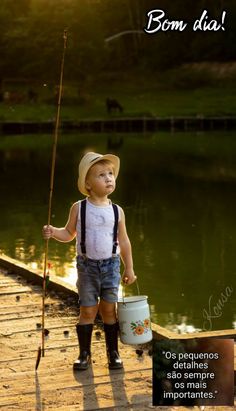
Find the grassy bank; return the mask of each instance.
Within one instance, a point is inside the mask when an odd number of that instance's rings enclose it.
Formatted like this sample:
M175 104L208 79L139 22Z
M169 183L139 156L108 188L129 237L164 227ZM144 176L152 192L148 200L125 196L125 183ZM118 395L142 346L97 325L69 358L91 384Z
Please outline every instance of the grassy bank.
M236 87L236 67L224 65L224 71L222 66L204 66L198 65L189 67L183 67L164 73L131 72L119 73L106 73L95 79L91 79L83 84L70 84L65 82L62 103L61 116L62 120L77 120L89 118L126 117L155 116L163 117L172 116L225 116L236 115L236 101L235 97ZM45 88L45 84L39 85L37 90L37 101L33 103L8 101L0 103L0 121L45 121L54 119L56 111L55 97L52 84ZM107 114L105 101L107 97L117 99L124 109L123 113L115 112ZM25 90L20 89L20 93L25 93Z
M90 100L82 105L77 103L71 104L62 101L61 118L64 120L78 120L86 118L102 118L123 116L124 117L153 116L165 117L172 116L194 116L198 115L211 116L222 116L235 115L236 109L235 89L213 88L207 88L192 90L146 90L145 92L129 94L126 90L113 90L112 95L121 103L124 108L123 114L115 113L108 115L106 111L105 100L106 96L96 92L90 96ZM52 104L48 104L39 101L33 104L13 104L0 103L0 121L45 121L54 119L56 111L56 107Z

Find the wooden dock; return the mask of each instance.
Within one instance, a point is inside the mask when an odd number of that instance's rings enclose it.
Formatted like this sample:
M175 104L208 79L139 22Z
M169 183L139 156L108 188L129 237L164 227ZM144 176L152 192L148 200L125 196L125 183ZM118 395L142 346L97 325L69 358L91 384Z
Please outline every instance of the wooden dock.
M113 410L134 409L148 409L152 401L152 361L147 349L139 359L135 351L135 347L120 345L120 353L124 363L124 370L108 371L103 332L97 325L93 334L92 348L93 360L91 369L80 372L72 372L73 361L78 357L78 345L75 330L75 325L78 319L78 308L70 301L63 300L58 294L51 292L46 301L46 319L45 326L49 331L49 336L45 344L45 356L41 358L37 373L35 367L38 348L41 343L41 331L39 327L41 320L41 286L30 284L17 275L7 273L1 270L0 277L0 408L4 410L61 410L65 411L109 409Z
M20 410L42 411L53 410L65 411L84 410L146 410L150 409L188 411L187 407L152 407L152 361L148 347L140 347L144 350L140 357L136 352L137 346L128 346L120 343L120 352L124 365L124 370L108 370L103 332L99 323L95 327L92 344L92 367L86 371L78 372L73 372L73 361L78 357L78 346L75 325L78 320L78 309L73 291L65 293L61 284L56 287L57 291L50 290L46 302L46 315L45 326L49 331L49 336L45 343L45 356L41 358L37 373L35 367L38 348L41 344L41 285L19 275L21 271L24 275L27 270L21 264L14 266L14 260L4 259L6 268L0 268L0 409L9 411ZM155 337L163 335L164 339L175 337L160 327L156 326L154 332ZM204 407L210 411L223 411L226 407ZM0 267L4 264L0 258ZM198 406L191 409L199 410ZM227 407L228 411L235 408Z

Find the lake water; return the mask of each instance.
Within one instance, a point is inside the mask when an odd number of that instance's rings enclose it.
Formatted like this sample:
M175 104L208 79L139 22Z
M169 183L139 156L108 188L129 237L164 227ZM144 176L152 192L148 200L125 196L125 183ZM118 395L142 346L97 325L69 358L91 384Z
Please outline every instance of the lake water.
M117 182L117 188L111 199L123 207L126 215L128 233L132 242L135 267L141 294L148 295L153 321L168 328L183 331L197 329L235 329L235 260L236 238L235 212L236 206L236 149L235 136L230 133L158 133L153 135L66 135L60 136L57 157L53 201L52 224L59 227L65 224L71 204L81 198L76 186L78 162L85 151L111 152L121 157L121 170ZM46 223L47 216L52 136L36 135L32 136L1 136L0 149L1 218L0 223L0 252L27 263L30 267L42 270L44 249L44 242L41 236L42 225ZM64 244L51 240L49 246L49 259L52 264L51 272L75 285L76 280L75 257L75 242ZM136 285L125 288L127 294L137 294Z

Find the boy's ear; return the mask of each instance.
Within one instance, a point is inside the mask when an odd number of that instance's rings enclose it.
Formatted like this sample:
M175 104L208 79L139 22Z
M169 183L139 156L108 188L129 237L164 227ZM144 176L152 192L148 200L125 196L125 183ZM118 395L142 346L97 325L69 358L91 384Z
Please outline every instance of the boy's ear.
M85 186L88 191L89 189L90 191L91 187L86 179L85 184Z

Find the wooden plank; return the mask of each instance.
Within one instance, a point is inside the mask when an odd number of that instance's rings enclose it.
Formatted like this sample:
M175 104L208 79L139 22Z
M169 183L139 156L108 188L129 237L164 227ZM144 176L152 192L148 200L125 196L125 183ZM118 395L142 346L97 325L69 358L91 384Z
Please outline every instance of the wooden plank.
M3 269L2 274L6 273L12 273L16 276L20 275L25 279L32 281L35 284L42 285L43 277L42 273L38 271L30 269L27 265L20 262L5 255L1 254L0 257L0 265ZM78 299L78 295L76 287L74 287L60 279L61 278L51 275L50 276L50 281L48 287L48 289L63 293L65 297L68 296L72 299L76 300Z
M101 364L100 357L103 353L103 362L105 349L104 342L98 342L96 348L94 356L98 362L93 363L93 368L83 373L78 373L79 383L75 382L74 376L72 370L72 365L75 355L69 356L67 352L63 354L66 359L62 358L59 362L59 357L47 352L47 356L41 359L40 369L38 373L41 385L47 386L46 397L51 401L51 397L55 391L59 391L63 392L63 397L67 404L71 404L70 400L71 394L74 402L73 394L81 383L88 390L87 386L97 384L102 384L105 388L110 382L108 378L110 374L106 366ZM22 365L22 361L16 362L13 369L9 370L12 373L8 379L5 372L4 386L10 386L7 390L7 399L1 400L0 404L4 406L6 401L13 405L11 401L11 387L15 393L18 387L20 394L24 393L23 397L28 396L29 404L23 400L19 402L20 406L26 409L30 408L31 399L29 391L34 390L34 373L32 369L34 365L33 358L25 360L29 363L24 365L24 370L32 368L27 376L26 370L19 374L16 370L18 367L18 363ZM137 378L137 370L140 379L140 372L144 373L148 373L148 378L151 379L151 361L150 357L145 356L142 362L135 358L134 349L132 357L128 348L127 352L127 347L123 346L121 350L126 370L125 373L130 376L132 373L136 376L130 378L132 379ZM116 384L120 377L120 371L116 372L113 379ZM0 398L4 397L4 390L0 392ZM58 401L57 405L63 408L63 404ZM144 366L148 363L148 367L145 371ZM68 388L69 386L69 398L67 399ZM76 355L79 349L76 346ZM94 375L91 380L91 373ZM130 380L126 383L130 385ZM143 378L143 384L146 382ZM76 390L76 398L78 393ZM100 344L100 349L97 348ZM58 375L60 377L58 382ZM65 359L67 360L65 365ZM25 388L27 392L25 393Z
M22 365L34 371L34 364L36 360L38 344L36 345L29 351L19 352L8 347L7 351L3 348L0 363L0 368L4 367L5 369L13 367L16 371ZM78 344L71 346L59 346L55 349L51 350L46 347L45 356L41 359L47 366L49 371L51 368L51 363L57 364L57 367L61 367L65 366L65 363L72 365L74 360L77 358L79 351ZM151 368L151 358L145 351L141 358L138 358L135 351L132 347L127 348L121 345L120 346L120 353L126 368L129 367L130 370L141 368ZM106 356L105 343L97 344L98 345L92 344L92 356L93 364L100 364L106 366L107 362ZM9 351L11 355L7 355Z
M41 358L38 372L34 371L37 354L38 345L41 345L41 330L36 328L36 324L41 322L41 289L37 286L27 284L16 276L12 275L9 282L6 273L0 272L0 282L5 285L0 289L11 293L0 297L0 408L11 411L16 410L55 410L63 411L86 410L143 410L153 408L151 404L152 390L152 359L148 354L148 350L144 349L143 355L139 358L135 352L136 346L129 346L120 344L120 353L124 363L124 370L109 371L107 365L106 351L103 331L98 328L101 332L101 338L97 340L94 331L92 345L92 367L86 371L74 373L72 368L79 351L75 327L78 316L78 308L76 304L67 305L62 303L60 296L53 293L48 296L46 303L48 307L45 320L45 326L50 332L49 337L45 343L45 357ZM159 338L183 338L180 334L176 334L157 326L154 330L154 334ZM21 299L16 301L17 292L26 288L28 292L19 293ZM64 334L65 329L69 331L68 339ZM178 411L189 409L184 407L178 407ZM193 334L185 336L193 339ZM164 407L165 411L174 408ZM217 411L221 411L221 407L217 407ZM215 408L209 406L209 411Z
M17 313L31 312L37 310L41 310L42 306L42 304L34 304L36 303L28 304L19 304L18 302L17 307L16 307L12 307L12 305L8 306L4 304L4 306L0 306L0 317L6 315L11 315L16 313L16 308L17 308ZM2 303L2 300L1 301Z
M183 339L204 338L232 338L236 339L236 330L232 329L224 330L217 330L213 331L197 332L180 334L175 332L173 332L164 328L152 323L153 337L156 339Z
M18 320L14 320L9 323L1 324L1 330L0 335L6 336L11 335L13 335L19 333L28 333L34 331L36 328L37 319L31 319L27 320L27 318L22 318L24 319L19 318ZM73 326L76 324L70 322L72 321L69 318L65 319L63 325L61 322L60 325L55 325L56 323L52 319L48 319L47 322L47 327L51 330L57 329L58 328L62 328L66 329L68 327Z
M20 288L16 287L12 289L6 287L6 289L3 289L3 287L0 291L0 299L2 295L3 296L7 296L13 294L18 295L16 294L28 293L32 293L32 290L28 287L22 287Z
M46 342L45 358L41 358L39 371L36 375L34 369L41 330L37 330L36 323L40 321L40 304L38 304L38 294L35 298L32 287L32 296L33 300L29 305L29 296L21 298L18 306L14 299L14 290L22 291L19 286L9 287L7 292L11 293L12 302L15 307L19 307L21 312L14 312L8 299L4 299L7 308L1 306L0 319L1 323L0 346L1 351L0 368L5 371L0 376L0 407L11 410L18 409L59 409L63 410L65 406L69 409L102 409L123 406L126 396L128 405L130 401L126 393L126 387L137 387L140 394L139 405L150 402L151 388L145 386L145 380L151 381L151 359L146 353L140 361L135 353L135 349L121 344L120 351L125 365L124 371L116 371L115 376L107 367L106 350L103 332L101 331L102 337L97 341L94 332L92 345L93 355L93 367L84 373L73 373L72 367L74 359L78 356L78 345L75 327L78 316L78 307L68 307L66 314L64 309L59 310L60 305L57 298L48 297L51 304L50 309L46 316L46 327L50 329L49 338ZM69 338L65 338L63 333L65 329L69 330Z
M17 304L17 312L22 312L26 310L30 311L40 309L41 311L42 305L41 297L38 302L31 301L23 303L21 299L20 300ZM46 312L51 309L55 309L58 313L59 312L63 309L69 308L63 303L57 300L47 299L46 300L45 308ZM3 305L5 306L0 306L0 315L4 314L9 312L10 314L16 312L15 307L12 306L12 304L8 305L7 303ZM70 311L72 309L71 308L75 308L70 306Z
M17 286L17 283L16 285L14 281L12 278L10 282L10 280L5 280L1 275L0 277L0 289L4 287L7 287L13 285L13 286Z
M53 383L52 386L49 381L46 385L41 384L40 375L36 379L36 391L38 385L38 391L43 401L44 407L49 407L53 404L57 404L57 406L70 405L77 404L84 407L80 409L99 409L102 407L107 407L114 406L119 407L120 404L127 404L131 403L134 405L143 401L143 400L151 402L151 384L150 375L140 371L139 377L135 376L128 378L120 373L115 375L114 372L105 378L94 379L92 373L90 376L90 384L83 384L84 375L79 375L70 384L68 380L65 387L59 380L57 375L57 384ZM30 407L35 406L35 385L32 390L30 386L25 392L22 388L20 383L17 388L18 392L17 400L22 409L30 409ZM9 392L9 396L8 394L1 398L1 406L14 402L14 397L11 393L9 387L5 392ZM127 392L126 386L129 386L129 392ZM17 392L15 388L14 392Z
M20 318L29 318L34 316L38 316L42 315L42 303L38 304L32 303L34 304L24 304L20 305L17 301L13 310L11 305L11 307L2 307L0 310L0 322L12 320L16 320ZM49 314L54 315L58 317L64 317L68 309L62 309L60 303L51 302L50 304L46 304L45 313L46 319ZM70 308L70 315L72 318L73 312L75 317L78 317L78 308L75 308L74 311ZM0 302L2 302L1 300L0 298Z
M1 315L0 313L0 323L6 322L7 319L7 322L12 321L20 320L25 319L32 319L32 318L36 319L42 316L41 315L40 311L36 312L38 313L35 312L31 315L28 314L24 312L20 313L19 313L17 309L17 314L13 313L14 314L9 314Z
M84 373L78 372L73 372L72 366L68 363L67 365L60 368L60 372L58 375L59 368L55 370L55 366L49 369L45 369L46 363L40 365L40 369L38 373L41 383L51 389L55 387L64 389L68 386L75 387L79 384L84 386L88 385L101 383L106 384L110 375L107 365L102 363L93 363L92 368ZM21 375L20 383L21 391L23 392L34 389L34 378L35 376L34 369L26 373L11 372L8 376L4 376L4 385L8 385L7 395L13 394L19 385L19 376ZM132 379L139 378L143 375L151 379L152 373L150 367L145 368L136 361L133 361L137 364L133 364L125 358L124 365L124 371L113 371L113 379L117 381L124 377L124 373L127 379ZM0 387L0 396L3 397L6 392L5 387ZM137 370L139 373L139 377L137 377Z

